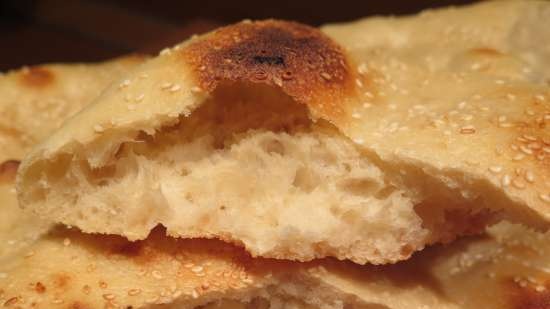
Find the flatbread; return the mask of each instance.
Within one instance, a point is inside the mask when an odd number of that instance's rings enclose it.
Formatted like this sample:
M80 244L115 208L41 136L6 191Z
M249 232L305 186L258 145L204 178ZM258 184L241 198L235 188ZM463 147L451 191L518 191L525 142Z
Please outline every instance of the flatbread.
M58 228L8 257L0 258L0 301L6 308L156 308L161 304L166 308L385 308L395 309L418 308L482 308L486 309L549 308L550 277L548 257L550 236L529 231L519 226L502 224L485 236L460 240L446 247L437 246L423 251L408 260L394 265L366 266L330 259L302 263L251 257L246 251L218 240L177 240L166 236L164 230L156 228L146 240L130 242L119 236L92 235L81 233L74 229Z
M73 115L101 93L104 88L114 80L127 73L134 67L143 62L148 57L141 55L130 55L95 64L50 64L28 67L0 74L0 137L0 146L2 150L0 157L0 162L12 159L20 160L37 142L42 141L61 125L63 121Z
M481 232L486 225L505 219L547 230L550 217L549 127L548 48L550 40L550 3L533 1L517 2L498 1L430 12L407 18L375 18L348 24L322 27L322 31L296 23L271 20L239 23L190 40L165 51L107 89L89 108L77 115L25 159L17 180L20 204L48 219L79 227L82 231L123 235L132 240L143 239L160 223L170 235L185 238L218 238L243 246L253 255L304 261L329 256L361 263L384 264L405 259L428 244L451 241L457 236Z

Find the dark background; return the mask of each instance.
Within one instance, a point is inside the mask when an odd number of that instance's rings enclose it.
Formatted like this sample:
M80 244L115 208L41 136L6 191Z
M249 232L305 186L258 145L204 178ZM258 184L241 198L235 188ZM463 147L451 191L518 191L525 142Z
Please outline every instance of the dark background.
M253 1L241 0L229 0L223 1L201 0L186 1L181 0L25 0L0 0L0 72L26 65L50 62L98 61L132 52L152 53L183 40L192 34L204 32L221 25L245 19L280 18L300 21L311 25L352 20L371 15L398 15L414 13L426 8L469 3L475 1L457 0L388 0L378 1L310 0L278 1L260 0Z

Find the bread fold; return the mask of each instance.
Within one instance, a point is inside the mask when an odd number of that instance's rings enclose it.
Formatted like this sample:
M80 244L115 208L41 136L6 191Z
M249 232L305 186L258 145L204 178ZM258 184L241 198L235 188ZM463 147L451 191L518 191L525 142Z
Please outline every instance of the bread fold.
M532 42L550 42L549 8L547 2L504 2L483 3L463 8L437 10L406 18L374 18L347 24L323 26L320 30L296 23L272 20L238 23L189 40L163 52L112 85L89 106L28 155L21 165L17 187L20 204L45 218L73 226L87 232L121 235L131 240L145 239L157 225L165 226L169 235L182 238L216 238L245 247L253 256L304 261L326 257L376 264L391 263L406 259L429 244L452 241L458 236L482 232L486 226L504 219L546 230L550 216L549 130L548 49L534 47Z

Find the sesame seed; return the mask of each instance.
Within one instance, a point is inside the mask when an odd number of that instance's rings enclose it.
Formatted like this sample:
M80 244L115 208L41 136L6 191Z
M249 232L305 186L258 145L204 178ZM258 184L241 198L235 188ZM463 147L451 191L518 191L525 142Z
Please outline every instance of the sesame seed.
M352 115L351 116L356 119L360 119L361 117L362 116L358 113L352 113Z
M548 153L550 153L550 147L549 146L545 146L542 148L543 152Z
M502 186L504 186L505 187L510 185L511 180L509 175L507 174L506 174L502 177L501 182Z
M23 256L26 258L32 257L35 253L34 251L31 251L26 254Z
M538 285L535 287L535 291L540 293L545 291L546 289L546 287L542 285Z
M363 108L368 108L372 107L372 104L367 102L366 102L362 104Z
M170 48L166 48L162 50L161 50L159 54L160 55L162 56L170 54L171 52Z
M172 87L173 84L168 82L166 83L161 84L160 88L163 89L167 89L171 87Z
M546 98L542 95L540 93L539 95L535 95L535 99L539 100L540 101L544 101L545 99Z
M512 101L516 99L516 96L512 94L507 94L506 96L508 100Z
M325 80L331 80L332 76L331 78L331 75L325 72L322 72L321 75Z
M546 194L541 194L543 193L539 194L539 198L543 201L549 203L550 203L550 195Z
M100 125L98 124L94 126L94 130L96 133L100 133L104 131L104 128Z
M115 299L115 295L111 294L102 294L102 297L106 300L111 300Z
M359 74L363 74L367 73L367 71L368 69L366 64L365 63L361 63L357 68L357 70Z
M463 120L468 121L472 120L473 118L473 116L469 114L467 114L463 116Z
M195 273L199 273L203 271L203 267L201 266L196 266L192 268L191 267L191 271Z
M144 94L141 94L139 95L135 98L136 103L137 102L139 102L143 100L145 96Z
M153 270L151 274L152 274L152 276L156 279L162 279L163 277L160 271L156 270Z
M514 126L513 125L513 124L506 122L501 122L503 123L499 123L498 126L502 128L506 128Z
M525 155L520 153L520 154L515 155L513 158L514 161L520 161L525 158Z
M533 183L535 180L535 176L533 172L529 170L527 172L526 170L524 177L527 182Z
M537 138L534 136L526 134L525 133L522 137L526 139L526 140L533 141L537 141Z
M524 145L520 145L519 148L523 153L528 154L528 155L533 154L533 151L529 148Z
M525 112L526 114L530 116L534 116L536 114L533 110L527 109Z
M8 277L9 276L5 273L0 273L0 279L4 279Z
M106 282L102 281L99 282L99 287L103 289L107 288L108 286Z
M64 301L58 298L56 298L51 302L54 304L62 304Z
M372 99L373 97L374 99L374 95L370 92L366 92L363 94L367 97Z
M180 90L181 88L181 86L176 84L174 85L171 87L170 87L169 91L172 92L176 92Z
M357 86L361 88L363 87L363 84L361 80L360 79L356 79L355 81Z
M364 140L359 138L355 139L353 141L358 144L363 144L364 142Z
M490 168L489 166L489 171L493 173L500 173L502 170L502 166L491 166Z
M119 84L119 88L124 88L129 86L131 82L131 81L127 79L125 80Z
M505 83L505 81L503 80L497 79L499 80L495 80L495 83L499 85L501 85Z
M512 181L513 186L517 188L518 189L524 189L525 187L525 185L520 179L516 178Z
M191 92L195 93L199 93L203 91L202 88L195 86L191 88Z
M197 299L199 296L198 292L194 289L193 290L191 296L192 294L192 298Z
M471 126L465 126L460 129L460 134L475 134L476 132L476 131L475 127Z
M498 122L505 122L507 120L507 116L501 115L503 116L499 116L498 118Z
M65 238L63 241L63 245L65 246L69 246L71 244L71 240L69 238Z
M280 77L276 76L273 76L273 81L277 86L282 87L283 85L283 81Z
M465 108L467 103L466 101L461 101L463 102L458 103L457 107L459 108L457 109L463 109Z

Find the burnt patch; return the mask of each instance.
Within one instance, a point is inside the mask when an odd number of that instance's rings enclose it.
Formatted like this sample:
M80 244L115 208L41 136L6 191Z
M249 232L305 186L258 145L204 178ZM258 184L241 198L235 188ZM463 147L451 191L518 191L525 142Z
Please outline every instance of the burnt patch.
M355 76L343 49L318 29L298 23L274 20L253 22L243 22L222 28L191 43L181 50L181 55L185 63L191 67L197 77L197 81L202 89L211 92L222 82L242 82L261 83L277 87L298 102L306 104L318 115L331 119L343 115L345 98L355 94L354 80Z

